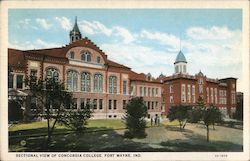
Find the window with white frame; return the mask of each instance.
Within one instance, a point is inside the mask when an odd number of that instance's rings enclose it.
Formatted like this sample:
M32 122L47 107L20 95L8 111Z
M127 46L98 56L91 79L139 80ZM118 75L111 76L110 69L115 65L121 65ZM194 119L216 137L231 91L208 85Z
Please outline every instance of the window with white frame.
M191 87L189 83L187 87L189 88L187 88L188 102L191 103Z
M169 87L169 91L170 93L174 93L173 85L170 85Z
M213 88L210 88L211 99L211 103L214 103L214 97L213 92Z
M103 90L103 75L101 74L95 74L94 77L94 91L97 92L102 92Z
M146 89L148 88L144 87L144 96L146 96Z
M215 100L215 104L217 104L217 88L214 88L214 94Z
M194 104L196 100L195 99L195 85L192 85L192 101Z
M91 62L91 53L88 51L84 51L82 52L81 53L81 60L87 62Z
M126 90L127 92L127 81L125 80L123 80L123 95L126 95L127 94Z
M170 103L174 103L174 99L173 96L170 96Z
M181 92L182 94L181 95L181 99L184 104L186 101L186 89L185 84L182 84L182 88Z
M154 94L154 88L152 88L152 97L156 96Z
M76 91L77 89L78 75L76 71L68 71L67 76L67 84L68 90L72 91Z
M156 88L156 96L158 96L158 88Z
M117 92L117 77L115 76L110 76L109 79L109 93L116 94Z
M57 69L53 68L48 68L46 71L46 78L51 79L52 78L56 81L60 80L59 79L59 73Z
M81 91L88 92L92 91L91 90L91 78L90 73L86 72L83 72L81 75Z
M143 87L140 87L140 96L142 96L142 91Z
M152 88L148 87L148 97L150 97L150 93L151 89Z

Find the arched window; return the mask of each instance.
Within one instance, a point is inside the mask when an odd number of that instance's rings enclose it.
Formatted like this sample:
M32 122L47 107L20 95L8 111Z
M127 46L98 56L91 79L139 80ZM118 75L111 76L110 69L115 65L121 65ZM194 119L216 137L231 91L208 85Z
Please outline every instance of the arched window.
M102 92L103 88L103 78L102 74L95 74L94 77L94 91L97 92Z
M84 72L81 74L81 90L86 92L90 92L91 90L91 80L90 73Z
M57 81L59 80L59 73L57 69L53 68L48 68L46 71L46 78L49 79L53 78L54 79Z
M67 84L68 90L72 91L76 91L77 89L77 83L78 77L77 72L73 71L69 71L67 74Z
M117 93L117 77L115 76L110 76L109 79L109 93Z
M100 56L98 56L97 59L97 63L100 63Z
M81 53L81 59L82 61L91 62L91 53L88 51L84 51L82 52Z

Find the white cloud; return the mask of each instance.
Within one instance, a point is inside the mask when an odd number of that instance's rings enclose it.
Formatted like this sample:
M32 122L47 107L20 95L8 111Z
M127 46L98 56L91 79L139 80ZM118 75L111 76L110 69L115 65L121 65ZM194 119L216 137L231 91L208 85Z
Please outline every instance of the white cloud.
M142 38L146 38L147 39L159 41L162 45L167 45L168 47L177 48L178 48L180 43L180 39L174 35L165 33L157 32L151 32L146 30L142 30L140 35Z
M31 24L31 19L26 19L28 18L21 20L18 22L17 28L22 29L39 29L37 27Z
M222 40L231 38L233 35L231 31L226 27L220 27L214 26L210 28L196 27L192 27L188 29L187 30L187 34L190 38L198 40Z
M73 27L70 21L71 20L66 17L55 17L55 19L60 25L64 30L68 31L72 29Z
M50 48L63 46L60 44L47 42L43 40L39 39L36 40L31 42L32 41L23 41L25 42L14 41L9 43L8 47L11 48L22 50L28 50L39 49Z
M118 36L122 36L120 37L122 38L124 43L127 44L132 42L136 40L135 38L130 31L123 27L117 26L113 28L114 32L113 30L114 34L114 35Z
M51 28L52 26L52 25L48 23L48 20L39 18L37 18L36 21L36 23L42 27L43 28L47 30Z

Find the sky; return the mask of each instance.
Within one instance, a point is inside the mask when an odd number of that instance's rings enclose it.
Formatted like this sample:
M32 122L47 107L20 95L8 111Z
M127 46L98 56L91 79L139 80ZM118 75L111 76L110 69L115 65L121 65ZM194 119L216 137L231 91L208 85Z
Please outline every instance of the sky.
M209 78L218 78L233 77L238 78L238 92L243 90L242 79L242 9L10 9L8 20L9 31L8 35L9 39L8 46L12 48L26 50L59 47L69 44L69 32L72 30L76 15L79 28L83 37L87 37L103 50L107 54L109 59L125 65L131 67L133 71L140 73L151 73L154 77L158 77L161 73L168 76L174 74L174 62L177 55L180 50L184 53L188 63L187 68L189 74L193 75L201 71Z

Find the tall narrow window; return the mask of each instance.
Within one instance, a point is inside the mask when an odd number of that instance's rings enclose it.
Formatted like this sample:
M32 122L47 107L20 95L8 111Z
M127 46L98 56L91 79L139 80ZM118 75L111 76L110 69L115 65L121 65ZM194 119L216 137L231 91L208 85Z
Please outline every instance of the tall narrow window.
M81 90L86 92L90 92L91 90L91 82L90 84L91 80L90 73L84 72L81 74Z
M188 89L187 93L188 97L188 102L191 103L191 89L190 85L188 85Z
M123 94L126 95L127 91L126 93L127 89L127 81L125 79L123 82Z
M209 103L209 90L208 86L206 90L207 94L207 103Z
M186 101L186 91L185 87L186 89L185 84L182 84L182 90L181 94L182 92L181 99L184 104Z
M54 79L56 81L60 80L59 79L59 73L57 69L53 68L48 68L46 71L46 78L49 79Z
M70 52L70 58L73 59L74 59L75 54L72 50L72 52Z
M143 87L140 87L140 96L142 96L142 91Z
M109 79L109 93L116 94L117 92L117 77L115 76L110 76Z
M144 87L144 96L146 96L146 89L148 88Z
M149 86L148 89L148 97L150 97L150 91L151 91Z
M174 93L173 89L173 85L170 85L169 87L169 91L170 93Z
M150 108L150 101L148 101L148 106L147 106L149 110Z
M8 88L13 88L13 74L9 74L8 79Z
M97 99L94 99L93 102L93 108L96 109L97 109Z
M69 71L67 74L67 84L68 90L72 91L76 91L77 89L77 85L78 79L77 72L73 71Z
M126 100L123 100L123 109L127 108L126 107Z
M23 87L23 75L17 75L16 80L16 88L22 89Z
M154 102L152 100L152 111L154 108Z
M103 88L103 78L102 74L95 74L94 77L94 91L97 92L102 92Z
M85 108L85 99L83 98L81 98L81 106L80 104L82 110L83 109Z
M156 88L156 96L158 96L158 88Z
M152 97L154 97L154 88L152 88Z
M112 100L109 100L109 110L113 109L112 108Z
M210 88L211 94L211 103L214 103L214 97L213 92L213 88Z
M97 63L100 63L101 58L99 57L101 56L97 56Z
M192 99L193 101L191 102L195 103L196 99L195 101L195 85L192 85Z
M217 88L214 88L214 94L215 100L215 104L217 104Z

